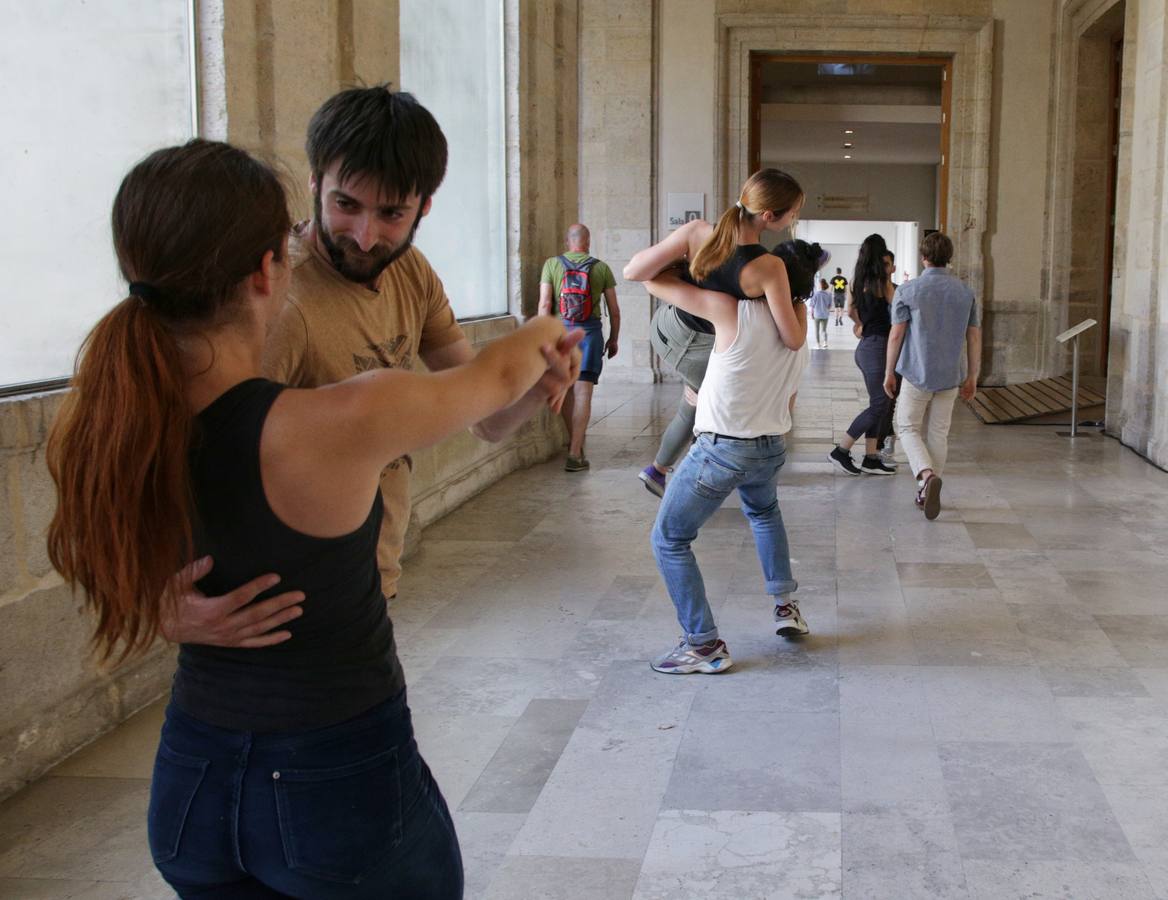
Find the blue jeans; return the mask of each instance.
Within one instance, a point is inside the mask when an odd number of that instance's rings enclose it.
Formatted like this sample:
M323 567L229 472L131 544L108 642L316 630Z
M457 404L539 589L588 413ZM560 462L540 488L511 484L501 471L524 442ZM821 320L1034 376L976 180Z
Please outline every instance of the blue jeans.
M428 898L456 900L463 894L463 870L459 847L447 805L417 749L404 692L345 723L304 732L260 734L227 730L206 724L170 704L155 762L148 815L149 842L154 863L181 898Z
M733 490L738 490L744 512L751 526L768 593L775 597L796 591L797 583L792 576L788 540L777 498L776 478L785 461L785 443L781 434L749 439L737 439L701 433L669 483L651 534L653 552L687 640L694 645L716 639L718 634L701 575L691 545L702 525L715 513Z

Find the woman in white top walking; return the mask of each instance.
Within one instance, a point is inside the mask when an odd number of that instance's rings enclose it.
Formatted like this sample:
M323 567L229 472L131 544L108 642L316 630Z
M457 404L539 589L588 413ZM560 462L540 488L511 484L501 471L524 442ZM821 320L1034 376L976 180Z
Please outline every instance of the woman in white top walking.
M791 572L788 542L777 500L776 478L785 460L784 434L791 429L790 400L807 361L805 309L792 303L785 266L776 256L753 252L763 231L780 231L793 225L803 201L803 192L793 177L769 168L748 178L735 205L724 213L715 226L699 221L684 226L655 246L635 255L623 273L630 280L643 280L652 294L714 324L715 344L699 396L694 429L697 439L667 487L652 533L654 554L684 633L678 645L651 663L656 671L673 674L725 672L732 664L726 645L719 637L692 546L701 526L736 488L751 526L769 594L774 598L777 634L807 634L808 628L792 595L798 585ZM686 260L694 285L664 270L677 260ZM739 302L739 297L758 298L758 302Z

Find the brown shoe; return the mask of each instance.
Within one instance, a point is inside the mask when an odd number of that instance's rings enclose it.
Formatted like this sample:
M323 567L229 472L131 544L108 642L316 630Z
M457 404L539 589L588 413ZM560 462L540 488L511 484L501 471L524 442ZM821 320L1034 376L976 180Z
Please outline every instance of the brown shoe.
M578 472L587 470L591 467L588 460L582 456L576 457L569 455L566 459L564 469L567 472Z
M928 480L922 489L924 514L927 520L934 520L938 516L941 509L941 504L940 500L942 484L942 479L934 473Z

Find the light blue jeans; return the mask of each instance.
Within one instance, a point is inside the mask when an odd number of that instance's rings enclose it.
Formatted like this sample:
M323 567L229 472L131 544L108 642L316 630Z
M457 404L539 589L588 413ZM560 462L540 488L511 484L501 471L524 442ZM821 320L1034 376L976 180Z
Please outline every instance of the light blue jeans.
M785 461L785 443L781 434L749 439L738 439L702 433L670 480L650 537L655 557L687 641L695 646L719 637L707 597L702 577L691 546L702 525L715 513L733 490L738 490L744 512L752 529L768 595L777 597L796 591L797 583L792 576L788 540L777 498L776 478Z

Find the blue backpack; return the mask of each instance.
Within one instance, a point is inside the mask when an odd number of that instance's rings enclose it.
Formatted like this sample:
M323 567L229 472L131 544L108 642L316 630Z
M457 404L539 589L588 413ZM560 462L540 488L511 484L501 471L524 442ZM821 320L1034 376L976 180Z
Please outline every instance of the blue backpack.
M565 270L561 280L559 294L560 315L563 320L575 324L582 323L592 318L593 308L592 294L590 284L590 270L598 261L590 256L578 263L571 262L565 255L560 255L558 259Z

